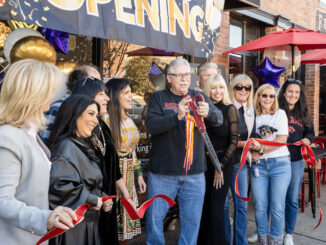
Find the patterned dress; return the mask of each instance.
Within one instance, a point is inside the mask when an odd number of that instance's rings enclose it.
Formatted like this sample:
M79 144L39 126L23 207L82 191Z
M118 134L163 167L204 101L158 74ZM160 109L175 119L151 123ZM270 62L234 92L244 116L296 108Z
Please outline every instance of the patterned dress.
M127 188L130 196L135 204L138 206L138 200L135 185L135 178L143 174L142 171L140 162L137 158L136 153L136 148L140 137L137 126L136 126L131 118L128 117L122 121L121 134L121 144L117 148L119 156L120 161L119 162L120 171ZM120 241L128 240L141 233L141 227L140 220L132 220L127 213L120 200L120 208L118 216L118 235ZM105 120L109 126L109 122L108 117Z

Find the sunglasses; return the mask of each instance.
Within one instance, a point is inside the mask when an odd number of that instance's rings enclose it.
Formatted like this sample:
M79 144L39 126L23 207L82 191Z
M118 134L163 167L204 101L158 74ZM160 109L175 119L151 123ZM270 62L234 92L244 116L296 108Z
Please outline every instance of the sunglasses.
M299 80L294 79L290 78L287 80L289 84L295 84L302 85L302 82Z
M85 77L85 78L82 83L82 87L87 83L88 79L90 79L94 81L94 78L90 76L89 76Z
M236 91L243 91L241 90L246 89L244 90L248 92L251 91L252 86L251 85L245 86L241 85L237 85L234 87Z
M265 99L269 97L270 99L274 99L275 97L275 95L271 94L269 95L265 94L261 94L261 97Z

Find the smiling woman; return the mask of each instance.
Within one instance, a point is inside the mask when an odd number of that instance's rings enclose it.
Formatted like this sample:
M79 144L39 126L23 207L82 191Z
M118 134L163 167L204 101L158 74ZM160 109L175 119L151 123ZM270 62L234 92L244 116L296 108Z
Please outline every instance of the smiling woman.
M96 154L96 147L93 143L92 138L94 134L94 130L98 124L97 118L100 108L96 102L87 96L81 95L72 95L63 103L59 110L51 132L50 141L52 149L52 158L53 164L51 170L50 178L49 197L50 207L54 208L59 205L64 205L74 209L83 204L86 203L94 208L86 212L84 220L77 226L73 230L69 230L63 234L50 240L50 244L87 244L100 245L102 238L100 234L98 222L104 215L100 210L107 212L111 209L113 205L112 201L107 201L102 203L101 197L108 195L102 191L103 181L103 175L100 167L100 159Z
M284 109L288 118L289 124L288 128L289 134L287 141L289 143L293 143L301 140L305 145L309 145L314 139L315 135L312 120L308 109L307 100L302 82L300 80L288 79L283 85L279 94L279 100L280 108ZM286 232L284 244L293 244L292 237L296 224L298 209L298 195L301 188L302 179L304 172L305 161L302 157L300 147L294 146L288 146L290 154L292 172L291 181L287 193L285 215L285 225L286 223L285 232Z
M135 185L134 179L137 178L140 191L140 193L144 193L146 190L146 185L143 178L143 175L140 163L136 156L136 147L139 141L140 135L135 124L126 112L132 108L132 103L133 99L130 82L126 79L111 79L106 85L108 94L110 98L108 105L108 117L105 118L112 131L112 135L117 148L120 159L119 160L119 166L123 179L126 184L130 197L134 203L138 204L138 200ZM118 224L119 240L121 241L130 239L134 236L141 233L140 224L140 220L131 220L121 202L120 208L118 216Z
M253 162L258 162L250 168L250 178L254 202L255 215L260 244L274 244L279 245L283 244L283 233L285 205L285 201L288 187L290 183L291 175L291 165L288 148L285 146L280 147L268 145L263 146L258 143L251 153ZM254 100L254 106L256 110L256 133L265 140L273 142L286 143L288 136L288 119L284 110L279 109L278 102L276 98L274 86L268 84L264 84L258 88Z

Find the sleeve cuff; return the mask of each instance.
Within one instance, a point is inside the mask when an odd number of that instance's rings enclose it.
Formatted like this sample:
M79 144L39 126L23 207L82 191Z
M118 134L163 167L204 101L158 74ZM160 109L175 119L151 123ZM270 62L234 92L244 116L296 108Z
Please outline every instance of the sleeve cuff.
M98 202L98 196L94 194L89 194L88 199L87 197L86 203L90 204L92 207L93 207L97 206Z

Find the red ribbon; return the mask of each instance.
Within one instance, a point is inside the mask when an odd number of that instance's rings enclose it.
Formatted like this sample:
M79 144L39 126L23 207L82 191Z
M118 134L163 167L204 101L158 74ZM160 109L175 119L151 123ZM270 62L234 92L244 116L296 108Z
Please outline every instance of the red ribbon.
M286 146L290 145L301 146L301 153L309 168L315 168L317 164L315 156L312 149L308 146L304 145L302 141L300 141L293 143L284 143L269 141L264 140L255 138L250 138L246 143L243 149L242 155L241 156L240 165L235 181L235 191L239 198L243 200L248 202L250 198L241 197L239 190L238 184L238 180L240 171L245 164L246 162L247 156L249 149L249 147L253 141L257 141L258 142L262 145L277 146ZM312 229L314 230L319 226L322 220L322 209L319 202L318 203L320 211L320 218L318 224ZM315 174L315 179L317 179L316 176L316 171Z
M102 202L104 202L110 199L119 198L122 202L131 219L136 220L134 219L139 219L143 218L144 214L147 209L153 202L156 198L161 198L165 200L171 207L174 206L175 202L168 196L164 195L157 195L142 204L138 210L136 211L128 201L124 198L120 196L106 196L102 197ZM77 215L77 221L73 220L73 225L75 226L79 224L84 218L84 215L87 210L93 208L88 204L83 204L79 206L78 206L76 210L75 211L76 217ZM38 245L67 231L69 229L54 228L41 238L36 244L37 245Z

